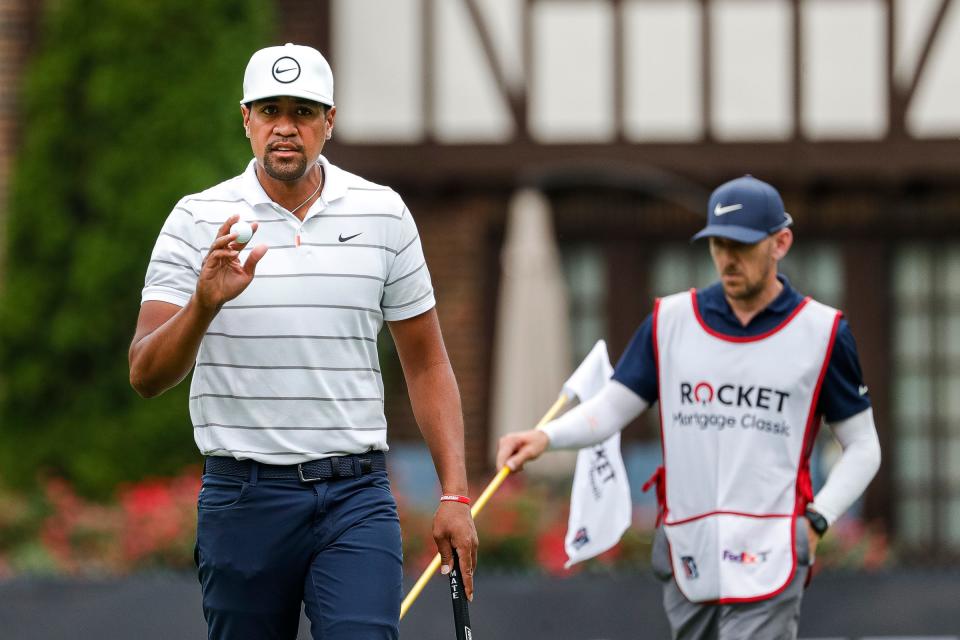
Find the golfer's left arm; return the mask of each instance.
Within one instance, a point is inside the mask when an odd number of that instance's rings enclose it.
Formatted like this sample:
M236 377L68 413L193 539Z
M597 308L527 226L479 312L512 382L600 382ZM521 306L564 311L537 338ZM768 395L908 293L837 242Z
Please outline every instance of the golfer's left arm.
M430 450L444 494L467 495L468 489L464 448L464 427L458 386L443 341L435 308L412 318L388 323L402 365L415 418ZM448 573L452 565L452 550L457 549L464 577L464 586L469 600L473 598L473 574L477 559L478 539L469 506L458 502L442 502L439 506L434 519L433 534L441 555L444 573Z

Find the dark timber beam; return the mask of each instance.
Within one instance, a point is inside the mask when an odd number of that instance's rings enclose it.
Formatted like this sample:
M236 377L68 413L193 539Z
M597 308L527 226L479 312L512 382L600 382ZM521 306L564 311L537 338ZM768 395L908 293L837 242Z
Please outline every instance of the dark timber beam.
M889 107L888 115L889 121L888 135L892 138L903 138L908 137L906 126L907 113L921 81L935 43L942 30L946 15L954 0L941 0L924 42L919 58L907 86L901 86L897 83L895 74L896 60L896 53L901 33L896 24L894 0L885 0L887 37L888 41L886 55Z
M941 33L944 20L946 14L951 5L954 4L953 0L941 0L938 10L933 22L917 64L911 83L903 96L905 106L909 107L919 85L928 62L931 52L939 34Z
M792 24L791 36L792 40L792 89L793 93L792 104L793 135L794 139L804 139L803 124L803 77L802 73L803 55L801 22L802 20L800 0L792 0L791 6Z
M708 142L714 140L713 128L712 97L713 77L712 52L713 41L712 32L712 16L710 0L701 0L700 4L701 12L700 38L701 54L701 114L703 125L703 139Z
M888 120L888 130L887 135L892 138L906 137L905 121L906 111L896 79L896 52L899 45L900 32L896 26L895 5L893 0L884 0L886 40L887 44L885 54L885 75L887 84Z
M422 27L421 40L422 106L424 137L427 142L433 142L435 138L436 82L436 77L434 60L436 47L435 42L436 5L433 0L421 0L421 23Z
M504 66L498 58L491 34L477 4L477 0L464 0L476 32L480 40L488 65L502 96L505 100L514 120L515 131L519 137L525 137L527 121L527 105L526 92L519 94L511 88ZM524 74L528 73L529 69L524 69Z
M332 40L333 30L330 22L331 14L331 0L317 0L311 3L306 3L296 0L277 0L277 9L276 13L279 19L278 30L278 44L289 42L311 46L321 51L332 65Z
M626 119L625 114L626 107L625 100L625 53L626 25L624 5L623 0L612 0L613 23L612 28L612 34L613 88L614 96L613 100L615 133L616 139L621 142L625 142Z
M344 168L376 180L433 186L464 184L513 186L528 176L561 169L581 168L596 173L609 169L616 171L654 168L706 183L748 172L773 180L801 183L822 179L861 179L867 182L960 179L960 141L954 139L938 140L900 139L862 142L796 141L764 143L674 143L652 144L610 143L586 144L540 144L532 141L502 144L449 145L427 144L395 145L330 144L328 156Z

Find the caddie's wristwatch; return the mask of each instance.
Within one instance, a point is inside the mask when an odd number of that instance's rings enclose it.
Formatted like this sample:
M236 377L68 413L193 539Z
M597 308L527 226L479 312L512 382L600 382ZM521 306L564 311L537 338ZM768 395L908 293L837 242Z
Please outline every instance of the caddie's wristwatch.
M822 537L828 529L829 525L825 517L821 514L811 508L806 508L804 515L811 525L813 529L819 537Z

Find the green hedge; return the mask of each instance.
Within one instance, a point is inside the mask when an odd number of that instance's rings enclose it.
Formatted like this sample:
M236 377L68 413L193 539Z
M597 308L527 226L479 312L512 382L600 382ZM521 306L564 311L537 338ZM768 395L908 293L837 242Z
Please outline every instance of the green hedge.
M0 312L0 482L17 486L34 482L39 472L62 474L88 495L106 495L117 482L172 472L197 458L187 411L187 383L150 402L138 398L128 384L127 351L139 308L139 296L150 251L165 217L180 196L206 188L241 171L251 152L241 129L239 106L243 70L251 52L268 43L274 24L269 1L257 0L62 0L47 3L38 52L25 74L21 101L20 144L11 179L5 274Z

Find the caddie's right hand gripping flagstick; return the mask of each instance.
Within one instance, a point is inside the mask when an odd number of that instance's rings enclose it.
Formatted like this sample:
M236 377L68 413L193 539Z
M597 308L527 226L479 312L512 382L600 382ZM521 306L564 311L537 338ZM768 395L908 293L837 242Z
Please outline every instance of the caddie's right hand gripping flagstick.
M421 575L401 604L400 619L402 620L414 602L432 577L439 569L441 562L441 557L439 552ZM505 465L493 479L474 503L471 509L471 516L475 519L485 505L510 474L512 470ZM536 428L540 428L555 418L558 414L572 398L563 391L553 405L538 423Z
M593 396L597 389L609 378L609 373L604 372L610 367L605 341L600 340L566 382L558 398L537 424L535 428L540 429L556 417L564 409L574 401L581 401ZM421 575L401 604L400 619L404 617L425 586L440 567L441 558L438 553ZM503 466L474 503L471 509L472 515L475 519L485 505L512 472L509 467ZM598 371L605 373L599 376Z
M456 640L472 640L472 633L469 615L469 605L463 588L463 584L458 553L454 549L453 554L453 568L449 575L450 590L452 603L456 636Z

